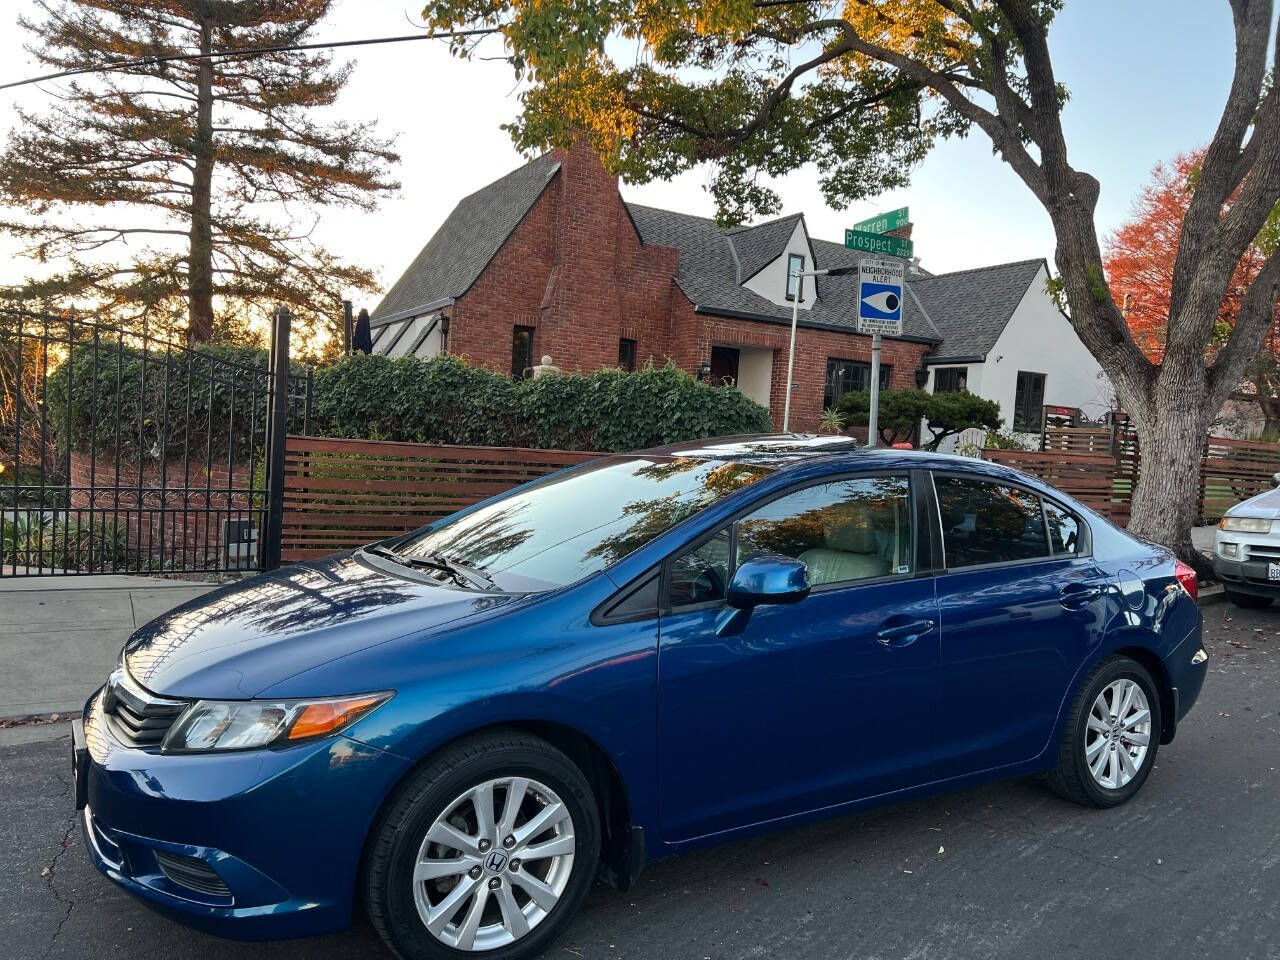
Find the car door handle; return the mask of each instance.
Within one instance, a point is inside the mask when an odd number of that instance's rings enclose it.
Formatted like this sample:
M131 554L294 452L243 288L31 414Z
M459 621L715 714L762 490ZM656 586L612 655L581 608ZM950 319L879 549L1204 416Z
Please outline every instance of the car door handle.
M877 632L876 637L881 644L887 646L906 646L922 635L933 629L936 621L929 619L921 619L890 626L883 626Z
M1059 592L1059 601L1062 606L1068 609L1079 609L1102 596L1106 590L1101 586L1077 584L1068 584Z

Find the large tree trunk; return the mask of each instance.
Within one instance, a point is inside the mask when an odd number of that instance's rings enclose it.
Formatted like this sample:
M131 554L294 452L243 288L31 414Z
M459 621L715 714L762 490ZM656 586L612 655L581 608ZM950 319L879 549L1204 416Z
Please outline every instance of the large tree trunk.
M212 61L206 58L199 61L197 73L197 105L195 134L193 147L194 165L191 198L191 216L188 275L189 321L187 335L190 343L208 342L213 337L213 286L211 200L214 154L212 123ZM207 20L201 24L201 51L206 54L212 50L211 23Z
M1138 437L1140 460L1137 483L1133 495L1130 532L1171 547L1179 558L1192 566L1203 576L1213 577L1209 563L1193 546L1189 532L1198 519L1201 458L1212 413L1206 406L1202 378L1191 377L1179 381L1176 377L1160 376L1154 385L1154 395L1149 404L1136 403L1130 415Z

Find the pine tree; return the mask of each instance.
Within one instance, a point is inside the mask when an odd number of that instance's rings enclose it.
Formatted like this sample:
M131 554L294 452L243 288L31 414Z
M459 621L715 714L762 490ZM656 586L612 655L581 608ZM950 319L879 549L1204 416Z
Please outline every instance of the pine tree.
M231 338L251 310L287 304L305 331L334 325L340 315L339 298L344 288L375 289L373 273L341 259L308 238L325 206L373 208L380 195L397 188L387 169L399 158L369 123L324 122L316 117L335 102L350 75L351 63L335 65L329 51L292 51L165 62L82 76L58 86L49 110L21 113L0 160L0 197L13 211L0 227L25 240L33 259L67 264L57 274L4 292L11 298L61 304L90 301L120 319L183 327L192 343ZM37 0L38 15L19 17L18 24L31 35L27 48L40 64L55 71L99 67L124 60L303 44L333 5L328 0Z

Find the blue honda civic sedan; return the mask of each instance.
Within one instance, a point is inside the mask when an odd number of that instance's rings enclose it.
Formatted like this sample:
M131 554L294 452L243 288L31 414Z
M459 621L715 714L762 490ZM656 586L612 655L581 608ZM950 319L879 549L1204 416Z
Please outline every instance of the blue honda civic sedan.
M774 436L709 441L596 460L524 486L404 536L216 589L139 629L73 729L77 801L91 859L114 882L182 922L225 937L267 939L341 930L361 907L400 958L531 957L566 928L596 877L625 889L647 861L766 830L983 781L1040 773L1065 798L1100 808L1132 799L1199 693L1206 673L1194 574L1165 550L1137 540L1039 481L987 462L918 452L861 449L845 438Z

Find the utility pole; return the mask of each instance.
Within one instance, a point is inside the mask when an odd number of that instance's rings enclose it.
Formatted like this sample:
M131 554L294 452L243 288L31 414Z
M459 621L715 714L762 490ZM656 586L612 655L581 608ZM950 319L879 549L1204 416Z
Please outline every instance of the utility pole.
M858 272L858 266L805 271L796 271L789 275L797 279L795 296L793 302L788 359L782 432L789 432L789 420L793 382L794 357L798 320L798 305L802 296L803 278L825 276L836 277Z

